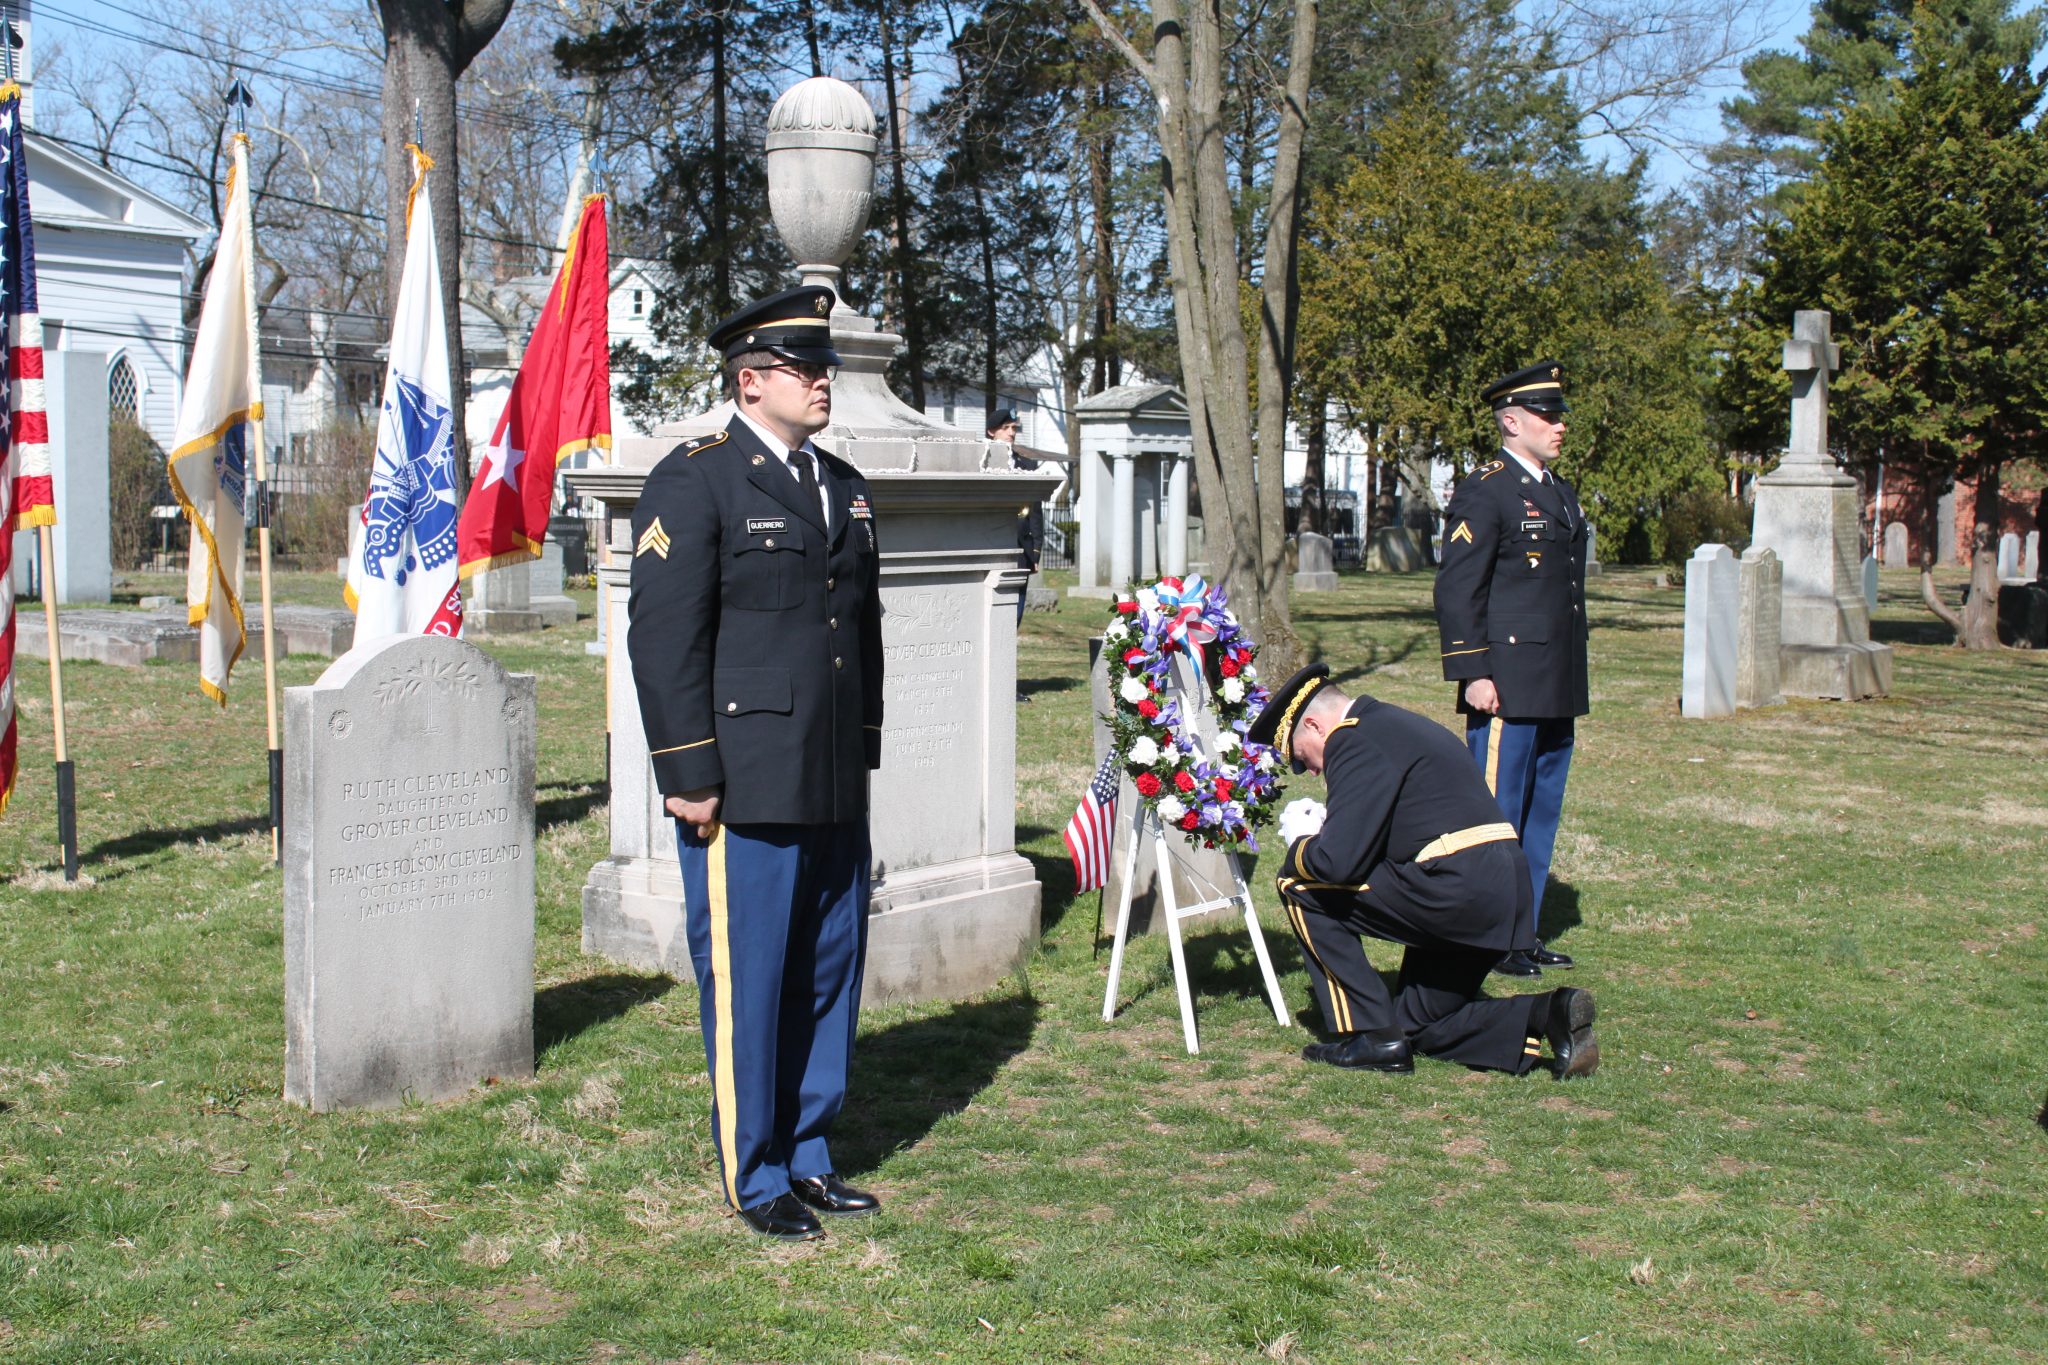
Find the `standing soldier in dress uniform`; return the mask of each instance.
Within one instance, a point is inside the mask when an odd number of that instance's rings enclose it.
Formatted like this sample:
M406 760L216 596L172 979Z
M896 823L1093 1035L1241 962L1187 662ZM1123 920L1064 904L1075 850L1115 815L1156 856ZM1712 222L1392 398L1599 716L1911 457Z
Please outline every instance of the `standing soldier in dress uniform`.
M817 450L808 438L829 424L835 353L829 339L830 290L810 286L780 293L739 311L711 332L738 412L723 432L682 443L651 471L635 510L628 647L656 782L677 828L690 952L701 995L702 1028L713 1090L712 1121L726 1198L755 1232L792 1240L822 1236L818 1214L870 1213L878 1201L837 1178L826 1135L843 1102L859 1006L869 904L868 771L880 765L883 696L877 537L867 488L854 466Z
M1525 1073L1537 1067L1546 1040L1558 1078L1590 1075L1599 1063L1593 995L1575 988L1497 999L1482 994L1488 972L1503 954L1531 944L1528 873L1518 843L1453 733L1424 717L1366 696L1351 699L1328 682L1329 666L1314 663L1287 680L1248 729L1247 742L1269 744L1296 770L1323 774L1329 795L1325 813L1292 803L1280 821L1287 847L1277 882L1283 905L1305 953L1313 991L1333 1040L1304 1048L1304 1059L1355 1069L1408 1073L1414 1051L1471 1066ZM1360 934L1408 945L1393 997L1363 951Z
M1447 508L1434 599L1440 630L1444 678L1458 683L1457 708L1466 718L1468 744L1498 802L1520 837L1532 884L1531 930L1537 930L1574 744L1576 718L1589 712L1584 584L1588 528L1573 489L1550 471L1566 431L1561 365L1548 359L1494 381L1480 396L1493 407L1502 445L1501 457L1481 466L1459 484ZM1511 975L1536 977L1544 967L1570 967L1573 959L1535 942L1531 949L1508 954L1495 970Z

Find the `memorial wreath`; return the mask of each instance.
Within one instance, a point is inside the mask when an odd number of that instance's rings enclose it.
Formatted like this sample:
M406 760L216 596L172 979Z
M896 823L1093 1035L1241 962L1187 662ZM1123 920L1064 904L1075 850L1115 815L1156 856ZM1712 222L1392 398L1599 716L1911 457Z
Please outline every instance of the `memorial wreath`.
M1244 733L1266 703L1268 691L1256 681L1256 645L1227 607L1227 593L1197 577L1170 577L1118 597L1104 637L1110 657L1112 743L1141 800L1168 826L1203 847L1258 852L1256 829L1272 820L1280 792L1276 760L1268 747L1245 742ZM1196 721L1173 683L1174 655L1183 653L1216 718L1216 754L1203 754L1196 745Z

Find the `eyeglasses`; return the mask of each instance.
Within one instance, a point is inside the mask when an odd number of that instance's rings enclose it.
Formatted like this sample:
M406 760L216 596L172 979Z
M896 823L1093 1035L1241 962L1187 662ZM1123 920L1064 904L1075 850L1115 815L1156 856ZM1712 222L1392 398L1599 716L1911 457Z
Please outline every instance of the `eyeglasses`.
M821 381L835 380L839 366L825 366L810 362L784 362L771 365L751 367L760 370L780 370L789 372L802 384L807 387L814 386Z

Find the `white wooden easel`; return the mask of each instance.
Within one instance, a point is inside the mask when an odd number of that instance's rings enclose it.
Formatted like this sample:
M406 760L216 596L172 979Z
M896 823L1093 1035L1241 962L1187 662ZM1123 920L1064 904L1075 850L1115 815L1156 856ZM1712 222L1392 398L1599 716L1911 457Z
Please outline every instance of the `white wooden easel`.
M1234 905L1241 906L1247 930L1277 1022L1284 1027L1291 1024L1238 856L1227 852L1233 886L1227 893L1212 885L1207 888L1211 894L1186 907L1178 905L1174 881L1174 858L1162 819L1141 799L1133 799L1131 820L1102 1017L1106 1023L1114 1019L1123 957L1127 940L1139 842L1149 835L1153 842L1155 873L1165 914L1186 1050L1191 1054L1200 1053L1193 1004L1180 923L1183 919ZM1184 702L1191 701L1195 709L1207 709L1204 691L1185 686L1185 662L1177 659L1172 678ZM1198 734L1194 737L1199 747L1208 748Z

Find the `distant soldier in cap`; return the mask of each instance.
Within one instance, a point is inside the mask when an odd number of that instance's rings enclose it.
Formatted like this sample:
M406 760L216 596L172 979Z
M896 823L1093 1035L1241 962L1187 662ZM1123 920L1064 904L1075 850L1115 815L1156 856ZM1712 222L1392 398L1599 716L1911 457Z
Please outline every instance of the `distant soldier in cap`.
M1520 836L1532 883L1531 930L1537 930L1575 740L1575 719L1589 711L1584 584L1588 529L1574 490L1552 472L1566 429L1561 365L1548 359L1494 381L1480 396L1493 407L1503 451L1459 483L1446 511L1434 597L1440 632L1444 678L1458 683L1457 708L1466 717L1466 740L1501 808ZM1511 952L1495 970L1525 978L1572 965L1572 959L1537 942L1525 951Z
M682 443L651 471L635 510L628 646L656 783L676 823L690 952L701 995L701 1019L712 1088L712 1123L726 1198L755 1232L790 1240L822 1236L818 1215L870 1213L878 1200L837 1177L826 1138L844 1099L860 997L869 904L868 773L880 764L883 697L877 538L868 487L854 466L816 449L809 438L829 424L836 355L829 337L830 290L800 287L759 301L728 318L711 333L737 413L722 432Z
M1035 501L1019 506L1017 533L1020 566L1029 574L1037 572L1043 540L1044 513L1042 503ZM1015 408L997 407L989 414L986 430L988 439L1007 447L1010 468L1026 471L1039 469L1039 462L1018 452L1016 448L1020 425ZM1017 621L1021 625L1026 607L1026 592L1020 590L1017 607ZM1019 703L1027 703L1032 699L1021 691L1018 696Z
M1502 955L1531 944L1528 872L1517 841L1454 735L1431 720L1367 696L1349 697L1328 681L1329 666L1315 663L1283 683L1248 730L1247 741L1273 745L1282 761L1326 779L1327 808L1292 802L1280 821L1287 846L1278 878L1280 898L1304 950L1314 995L1333 1040L1304 1048L1304 1059L1355 1069L1408 1073L1415 1052L1458 1063L1523 1074L1540 1064L1545 1041L1558 1078L1590 1075L1599 1063L1593 995L1575 987L1494 1000L1482 994L1487 974ZM1395 993L1391 997L1362 947L1361 934L1407 945Z

